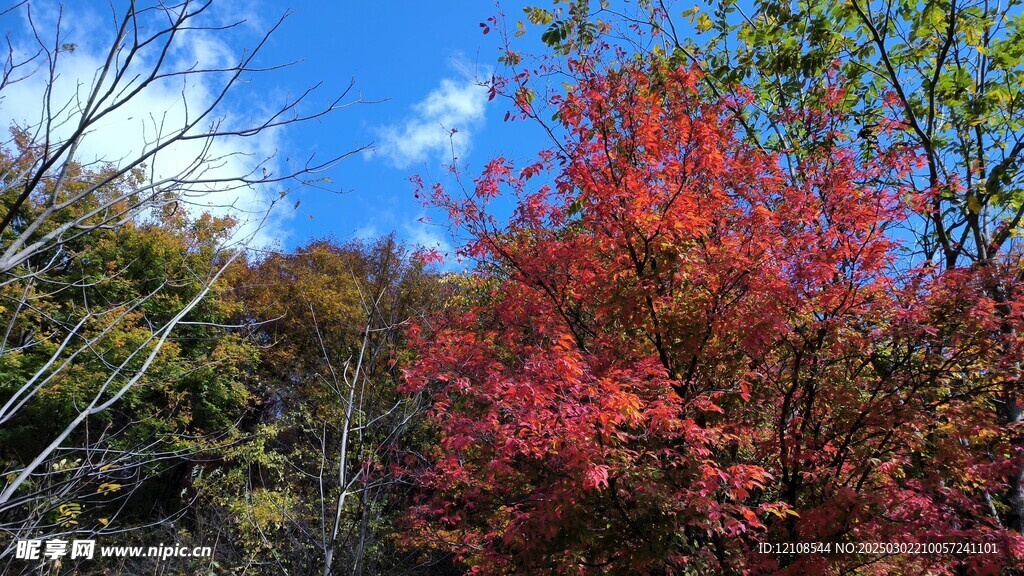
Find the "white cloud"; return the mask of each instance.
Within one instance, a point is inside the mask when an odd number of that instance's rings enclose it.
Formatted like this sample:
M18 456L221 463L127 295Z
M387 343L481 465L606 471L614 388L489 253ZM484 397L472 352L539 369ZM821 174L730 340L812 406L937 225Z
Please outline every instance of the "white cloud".
M355 229L352 235L354 239L364 241L371 241L376 239L381 235L377 227L374 223L369 223Z
M454 251L451 244L448 240L441 232L446 228L430 223L426 216L422 216L414 223L404 225L405 236L410 242L416 246L428 249L435 249L444 255L448 258L454 256Z
M199 112L213 103L227 77L223 74L179 76L152 83L99 122L83 138L75 158L84 164L109 162L120 166L157 145L168 134L180 129ZM250 137L229 137L178 142L159 152L146 167L155 178L174 176L194 168L193 177L217 180L230 179L256 171L282 175L287 169L278 154L281 143L281 130L269 130ZM55 131L58 137L67 137L75 127L89 93L104 62L111 38L103 33L114 25L109 14L103 18L93 13L71 14L64 12L63 19L70 24L62 33L62 40L75 44L75 50L62 52L58 60L57 78L52 87L51 107L62 110L59 115L63 123ZM287 222L294 211L276 208L263 219L279 191L272 186L256 187L215 184L193 186L186 192L194 213L204 210L220 215L231 214L240 220L238 238L253 235L256 246L267 246L287 236ZM164 69L221 68L235 64L241 52L226 43L225 39L253 40L245 35L248 29L238 29L225 36L210 31L188 30L178 37ZM45 67L21 82L6 86L0 94L0 125L39 126L48 82ZM193 131L206 131L216 122L222 129L249 126L260 116L251 103L228 99ZM152 48L139 54L129 70L144 74L154 63L158 53ZM16 48L23 53L35 52L32 36L24 33L15 36ZM38 17L36 28L52 36L56 14ZM101 28L84 29L75 22L91 22ZM195 160L205 154L208 162L196 168ZM1 24L9 26L14 22L9 19Z
M476 81L457 81L450 79L443 79L438 87L429 93L424 100L413 106L414 114L403 122L385 127L379 131L379 142L371 155L384 155L396 168L403 168L435 158L441 163L452 162L453 156L462 157L471 148L473 133L483 125L487 100L487 87Z

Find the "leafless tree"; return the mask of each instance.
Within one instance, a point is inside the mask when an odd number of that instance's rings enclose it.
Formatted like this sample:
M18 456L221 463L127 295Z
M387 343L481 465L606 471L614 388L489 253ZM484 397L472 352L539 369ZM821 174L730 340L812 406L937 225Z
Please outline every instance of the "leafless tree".
M41 18L39 14L55 7L26 0L0 10L0 18L12 27L27 21L27 34L8 35L0 82L0 106L9 107L11 93L35 93L38 109L15 111L36 119L11 125L0 163L0 286L7 291L0 314L0 329L6 328L0 347L0 356L43 350L50 356L34 374L0 392L0 431L70 371L82 357L94 354L120 326L184 279L164 278L150 291L119 302L90 302L77 318L47 318L60 328L44 335L23 328L26 315L47 316L35 304L42 291L80 290L114 280L117 272L60 286L40 282L47 273L70 265L76 243L100 232L115 230L159 214L210 210L243 215L250 224L218 242L209 269L195 270L189 281L201 286L173 315L149 326L147 338L108 367L108 378L40 450L0 469L0 550L0 558L10 555L15 538L74 531L51 522L53 510L73 500L83 486L107 485L126 492L142 475L140 455L159 460L161 452L113 450L104 436L87 439L88 445L69 446L88 420L113 408L142 379L177 329L189 323L189 317L260 229L272 204L356 150L322 159L309 158L297 164L247 143L264 134L329 114L361 100L349 98L349 90L317 107L312 104L315 86L257 118L244 121L226 111L251 80L290 65L261 63L263 47L288 16L286 12L234 58L220 57L207 61L182 55L182 48L195 39L234 40L250 28L244 20L226 21L216 13L215 1L111 2L111 39L90 79L75 79L66 64L78 47L67 39L63 12ZM118 119L131 130L119 136L136 143L129 152L113 158L86 154L99 135L110 135L108 124ZM146 118L127 120L130 112L151 93L178 90L177 111L151 110ZM255 212L231 199L242 193L272 197Z
M261 321L249 336L262 346L259 363L251 377L261 410L246 429L262 438L257 447L233 457L228 466L210 466L205 479L221 478L195 510L208 528L206 534L223 533L218 554L224 564L249 573L336 574L422 574L420 551L401 551L394 526L411 490L402 470L411 446L426 439L424 396L402 394L400 387L408 329L442 304L450 288L389 236L371 243L337 244L328 240L314 241L290 254L274 254L251 264L235 283L232 294L240 303L236 315Z
M395 296L393 286L387 286L372 301L359 290L362 305L367 318L358 355L345 361L340 370L335 370L314 315L314 327L329 370L330 385L344 411L344 418L339 424L340 440L336 454L332 454L326 441L326 429L323 438L323 463L334 463L336 484L329 481L325 474L326 466L322 467L318 479L321 494L326 496L332 483L337 494L331 508L324 506L320 543L323 554L323 575L342 574L362 574L365 568L364 558L371 520L379 513L378 505L384 490L396 480L386 472L369 479L371 463L386 468L389 451L409 428L412 421L421 414L423 404L419 397L400 397L392 403L382 404L372 397L379 386L372 371L394 350L395 335L409 319L396 318L399 307L380 305L385 296ZM338 549L343 540L350 543L347 552L349 565L338 566ZM355 520L345 525L342 517L348 513ZM351 505L350 498L359 499L355 506Z

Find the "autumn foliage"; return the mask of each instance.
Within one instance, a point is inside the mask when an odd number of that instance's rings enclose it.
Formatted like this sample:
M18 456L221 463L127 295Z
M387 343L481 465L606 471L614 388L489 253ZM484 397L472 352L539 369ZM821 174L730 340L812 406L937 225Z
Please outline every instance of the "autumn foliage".
M809 145L797 165L741 141L730 108L739 104L700 93L697 73L655 61L589 71L585 62L570 63L580 81L551 102L566 137L525 168L496 158L465 191L434 187L421 191L471 237L464 254L479 262L462 305L416 328L414 338L419 360L406 371L406 389L434 393L432 420L438 444L407 470L421 486L410 520L414 540L452 551L475 572L595 574L772 573L995 573L1024 557L1024 538L1002 527L1000 503L1020 459L1020 432L997 421L993 399L1019 390L1020 322L1015 254L1006 254L999 265L944 271L906 261L895 226L917 216L915 197L894 182L919 160L914 149L881 143L873 160L857 159L838 130L845 120L823 109L792 113L808 132ZM969 543L992 546L986 554L759 554L761 543ZM514 197L516 210L506 223L491 214L490 198ZM997 284L1006 298L991 297Z

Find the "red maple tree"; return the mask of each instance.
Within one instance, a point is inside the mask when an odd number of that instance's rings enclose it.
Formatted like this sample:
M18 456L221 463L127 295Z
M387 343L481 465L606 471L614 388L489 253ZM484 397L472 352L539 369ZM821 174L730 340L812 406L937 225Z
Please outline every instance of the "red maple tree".
M439 186L420 192L471 237L463 252L480 263L456 306L413 331L417 360L406 372L407 390L432 392L436 447L410 470L421 489L410 517L416 540L451 550L476 573L789 573L928 571L936 574L995 573L1024 557L1024 539L1000 526L992 495L1003 493L1019 459L1020 432L997 421L991 406L993 395L1018 382L1021 314L1010 254L1004 266L948 271L906 265L894 227L913 211L908 191L886 183L917 160L913 151L894 147L864 162L843 146L842 120L823 110L796 111L812 144L797 163L754 148L737 138L733 102L712 100L697 91L697 74L655 60L590 71L585 62L570 62L579 81L563 96L550 99L566 137L531 165L519 169L500 157L489 164L470 190L451 192ZM515 214L502 223L487 210L488 200L502 194L516 199ZM897 543L931 553L889 553L883 548L838 548L842 544ZM783 544L825 543L822 553L788 554ZM995 282L1012 293L999 303L989 296ZM976 548L938 550L928 544L960 542Z

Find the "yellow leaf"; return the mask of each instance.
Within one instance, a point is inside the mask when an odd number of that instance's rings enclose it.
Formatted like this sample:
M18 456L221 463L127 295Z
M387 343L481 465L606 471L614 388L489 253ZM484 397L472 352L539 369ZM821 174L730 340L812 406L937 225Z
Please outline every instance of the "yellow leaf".
M697 21L697 29L698 33L704 33L711 29L713 26L711 19L707 15L702 13L698 16Z
M103 483L97 488L97 493L102 494L113 492L120 490L122 486L120 484L110 483Z
M976 196L973 195L968 198L967 203L968 210L973 214L977 214L981 211L981 206L980 202Z

